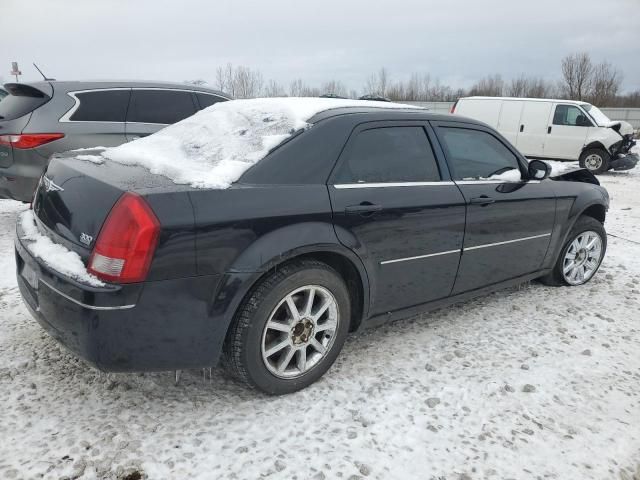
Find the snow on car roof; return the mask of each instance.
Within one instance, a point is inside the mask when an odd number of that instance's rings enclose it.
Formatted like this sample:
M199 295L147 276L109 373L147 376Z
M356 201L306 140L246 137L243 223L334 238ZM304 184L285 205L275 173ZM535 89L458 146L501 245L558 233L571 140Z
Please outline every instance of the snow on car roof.
M262 159L274 148L297 131L311 126L308 122L314 115L327 110L348 107L391 109L396 108L419 108L414 106L386 102L323 98L263 98L220 102L154 134L116 147L101 150L99 155L79 155L75 158L101 163L105 159L129 165L137 165L147 168L151 173L163 175L180 184L188 184L194 187L222 189L227 188L249 168Z

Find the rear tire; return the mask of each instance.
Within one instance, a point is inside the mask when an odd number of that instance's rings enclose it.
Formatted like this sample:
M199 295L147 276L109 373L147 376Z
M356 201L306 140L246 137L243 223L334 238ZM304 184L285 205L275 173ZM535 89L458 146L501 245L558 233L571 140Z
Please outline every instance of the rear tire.
M591 280L597 272L605 255L607 244L607 236L603 224L594 218L587 216L581 216L576 222L567 238L553 269L550 273L539 279L542 283L552 286L576 286L584 284ZM587 247L592 240L591 250ZM573 265L571 256L575 260Z
M608 171L609 169L610 154L606 150L597 148L591 148L582 152L579 158L579 163L580 167L585 168L594 174L599 174Z
M283 265L260 281L248 295L236 313L225 342L223 363L229 373L241 382L269 394L278 395L291 393L309 386L323 375L335 361L346 339L349 329L351 307L348 290L342 278L334 269L323 263L313 260L300 260Z

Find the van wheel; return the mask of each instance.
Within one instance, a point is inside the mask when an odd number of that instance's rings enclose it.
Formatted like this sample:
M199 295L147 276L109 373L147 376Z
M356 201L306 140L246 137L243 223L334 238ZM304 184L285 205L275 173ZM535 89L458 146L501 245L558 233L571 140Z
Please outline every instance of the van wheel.
M560 286L564 285L575 286L584 284L591 280L599 268L606 252L607 242L606 230L601 222L589 216L581 216L576 222L567 238L554 267L550 273L539 279L542 283L552 286Z
M597 174L605 172L609 169L610 154L603 149L591 148L582 152L579 159L579 163L580 167L585 168L594 174Z
M243 383L269 394L277 395L291 393L306 387L321 377L332 365L340 352L348 334L350 319L350 298L344 281L334 269L323 263L313 260L302 260L285 264L262 280L251 292L237 311L224 346L224 365L231 374Z

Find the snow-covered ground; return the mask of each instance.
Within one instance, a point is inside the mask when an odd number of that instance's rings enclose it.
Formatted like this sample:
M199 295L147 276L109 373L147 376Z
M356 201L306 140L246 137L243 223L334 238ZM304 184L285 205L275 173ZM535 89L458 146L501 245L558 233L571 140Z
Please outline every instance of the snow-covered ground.
M171 374L100 374L62 349L32 320L22 304L14 278L12 240L15 218L25 206L5 200L0 203L0 478L139 478L166 479L170 478L383 479L640 479L640 168L628 173L615 173L599 176L613 198L606 226L611 235L604 265L591 283L579 288L551 288L534 283L352 336L333 369L316 384L299 393L279 398L266 397L237 385L218 372L204 380L200 371L186 372L177 386Z

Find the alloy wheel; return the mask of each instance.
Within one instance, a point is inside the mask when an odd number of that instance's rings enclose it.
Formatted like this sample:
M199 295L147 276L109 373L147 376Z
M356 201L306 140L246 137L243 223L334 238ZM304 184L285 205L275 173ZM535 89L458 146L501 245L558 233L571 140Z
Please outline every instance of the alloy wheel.
M271 313L263 331L261 346L262 359L268 370L277 377L290 379L303 375L316 366L329 352L334 342L340 319L337 301L329 290L319 285L308 285L296 289L285 296Z
M566 252L563 262L563 276L566 282L572 285L579 285L587 282L594 274L597 270L602 260L602 248L603 244L602 239L599 234L593 231L586 231L580 233L571 243Z

